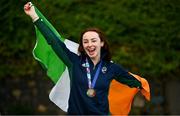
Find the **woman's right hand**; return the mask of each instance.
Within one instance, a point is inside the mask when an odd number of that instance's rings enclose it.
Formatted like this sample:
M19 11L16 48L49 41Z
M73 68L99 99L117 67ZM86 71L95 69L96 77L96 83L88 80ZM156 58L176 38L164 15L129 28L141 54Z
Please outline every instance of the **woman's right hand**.
M32 3L31 2L27 2L24 6L24 11L27 15L31 17L33 21L37 20L39 17L35 11L35 9Z

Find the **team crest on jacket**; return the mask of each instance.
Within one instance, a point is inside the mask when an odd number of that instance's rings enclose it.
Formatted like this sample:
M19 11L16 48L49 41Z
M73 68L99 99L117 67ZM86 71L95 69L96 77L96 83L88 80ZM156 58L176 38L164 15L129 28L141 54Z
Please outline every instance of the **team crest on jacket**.
M106 73L107 69L108 68L104 66L103 68L102 66L102 73Z

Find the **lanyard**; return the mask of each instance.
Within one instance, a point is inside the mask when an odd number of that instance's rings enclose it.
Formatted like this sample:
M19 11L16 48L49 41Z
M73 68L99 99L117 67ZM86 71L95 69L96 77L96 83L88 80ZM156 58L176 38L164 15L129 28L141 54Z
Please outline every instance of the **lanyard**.
M90 71L90 67L87 57L86 60L86 69L88 81L88 87L90 88L94 88L95 84L100 72L101 64L102 66L102 60L98 66L98 68L93 79L93 81L91 84L91 76Z

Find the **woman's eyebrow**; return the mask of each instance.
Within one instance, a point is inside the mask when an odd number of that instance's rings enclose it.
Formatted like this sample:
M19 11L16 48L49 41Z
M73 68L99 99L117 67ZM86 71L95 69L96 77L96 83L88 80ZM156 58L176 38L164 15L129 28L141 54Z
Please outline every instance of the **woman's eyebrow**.
M88 41L88 39L83 39L83 41Z
M98 38L91 38L91 40L96 40Z
M91 38L90 40L92 41L93 40L97 40L97 38ZM83 41L89 41L89 39L85 39L87 38L83 39Z

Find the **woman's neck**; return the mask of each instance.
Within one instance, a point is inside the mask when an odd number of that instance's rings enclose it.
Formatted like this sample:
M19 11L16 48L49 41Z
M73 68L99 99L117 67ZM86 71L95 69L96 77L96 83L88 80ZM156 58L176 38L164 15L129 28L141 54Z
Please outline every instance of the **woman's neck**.
M96 65L100 60L100 55L96 56L98 57L92 58L91 59L93 63L95 67Z

